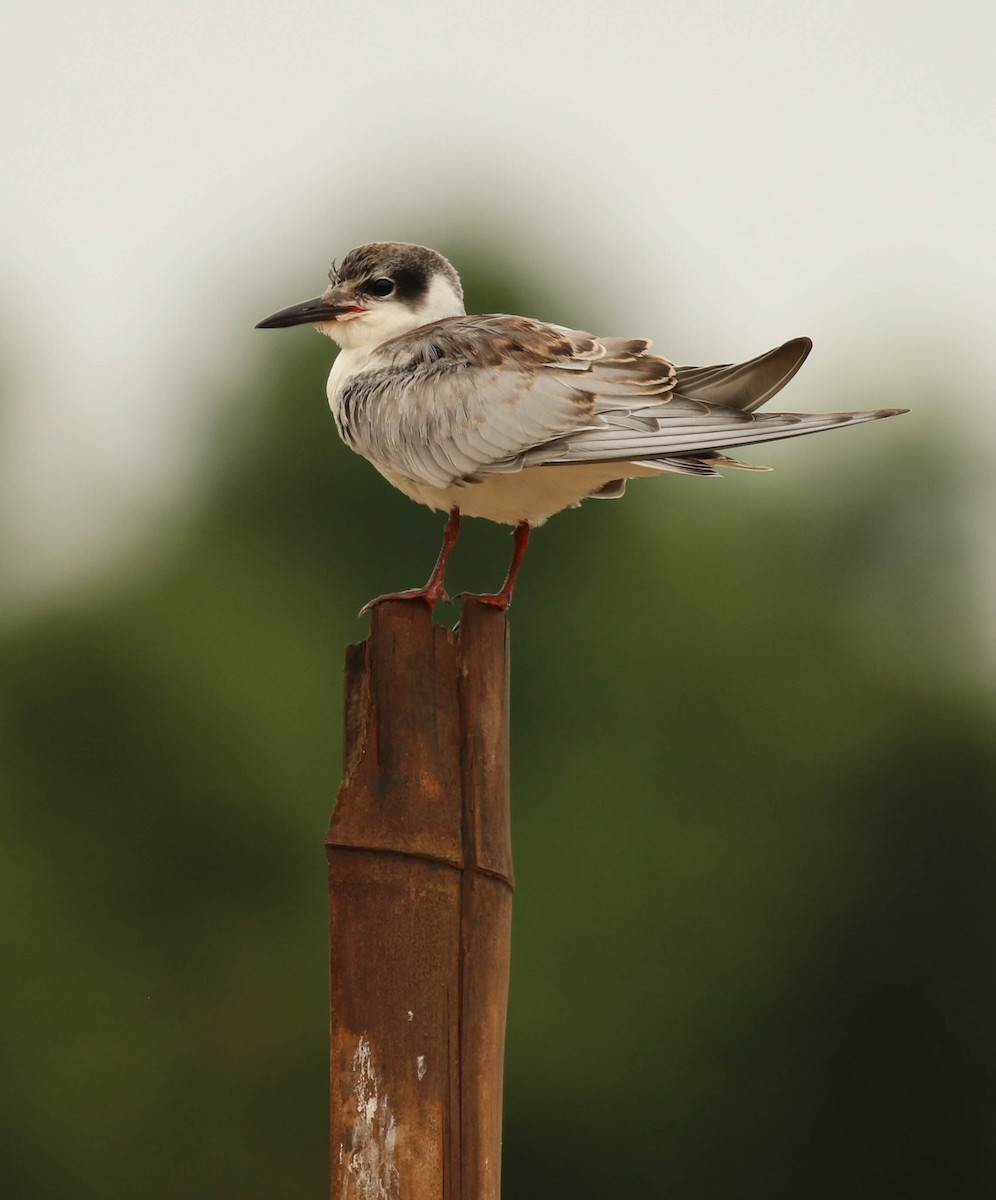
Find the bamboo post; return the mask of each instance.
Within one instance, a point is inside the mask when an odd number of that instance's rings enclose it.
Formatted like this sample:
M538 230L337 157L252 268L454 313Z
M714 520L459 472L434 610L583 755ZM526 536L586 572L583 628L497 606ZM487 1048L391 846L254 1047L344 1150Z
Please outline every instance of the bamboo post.
M427 605L411 602L384 602L374 608L368 641L348 648L346 662L344 775L327 837L331 959L331 1200L499 1200L502 1078L510 948L512 880L508 788L508 631L505 613L467 599L457 632L434 625Z

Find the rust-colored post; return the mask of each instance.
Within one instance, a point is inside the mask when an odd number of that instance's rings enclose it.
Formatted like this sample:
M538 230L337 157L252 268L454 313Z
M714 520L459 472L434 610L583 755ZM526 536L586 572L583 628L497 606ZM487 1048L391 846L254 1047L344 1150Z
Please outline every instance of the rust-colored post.
M512 879L508 787L508 631L505 613L467 599L457 632L433 624L428 606L414 602L384 602L374 608L369 639L346 652L345 773L327 837L331 955L331 1200L499 1200L502 1078L510 948Z

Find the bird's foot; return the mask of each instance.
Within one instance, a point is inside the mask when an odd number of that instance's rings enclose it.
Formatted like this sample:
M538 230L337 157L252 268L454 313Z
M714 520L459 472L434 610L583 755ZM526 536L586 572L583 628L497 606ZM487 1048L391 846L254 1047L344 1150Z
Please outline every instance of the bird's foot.
M507 611L511 603L511 596L501 592L489 594L461 593L456 597L455 601L473 600L502 611Z
M427 586L397 592L380 595L372 599L363 606L357 616L361 617L378 605L386 601L403 600L423 600L432 611L439 600L449 604L450 600L442 586Z
M520 564L529 540L530 528L528 522L522 521L516 527L514 536L515 542L513 556L504 583L498 592L486 594L462 593L457 599L471 599L503 612L509 610Z

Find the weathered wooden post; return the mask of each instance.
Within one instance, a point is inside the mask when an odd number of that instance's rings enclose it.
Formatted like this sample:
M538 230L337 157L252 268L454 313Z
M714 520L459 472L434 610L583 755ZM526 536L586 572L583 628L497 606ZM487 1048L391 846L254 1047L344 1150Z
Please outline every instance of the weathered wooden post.
M331 1200L498 1200L500 1187L501 1095L510 949L512 879L508 773L508 627L505 613L466 599L457 632L434 625L426 604L388 601L374 608L368 641L348 648L346 666L344 775L327 837L331 958Z

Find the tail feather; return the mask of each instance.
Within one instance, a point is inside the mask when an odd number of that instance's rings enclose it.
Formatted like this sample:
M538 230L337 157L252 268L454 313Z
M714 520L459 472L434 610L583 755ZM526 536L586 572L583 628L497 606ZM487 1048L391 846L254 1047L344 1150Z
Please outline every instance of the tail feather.
M693 413L674 414L677 419L670 419L665 405L656 430L639 430L616 426L590 427L543 445L523 457L522 465L566 465L602 462L629 462L645 467L699 474L713 474L718 452L732 448L791 438L881 419L907 412L903 409L883 409L865 412L818 414L779 413L748 416L740 412L710 408L699 418Z
M675 394L686 398L700 400L749 413L757 409L784 387L799 370L812 348L812 341L806 337L799 337L744 363L699 367L677 367L676 372Z

